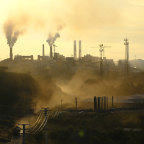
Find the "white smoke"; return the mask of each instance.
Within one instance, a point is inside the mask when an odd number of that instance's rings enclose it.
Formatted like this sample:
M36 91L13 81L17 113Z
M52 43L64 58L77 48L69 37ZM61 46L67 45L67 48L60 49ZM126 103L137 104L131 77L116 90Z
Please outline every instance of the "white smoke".
M48 39L47 40L48 44L50 45L48 46L51 46L55 43L56 39L60 37L60 34L58 33L56 33L53 37L50 33Z
M7 44L12 48L16 42L18 38L18 37L22 32L23 31L15 30L13 23L6 23L4 26L4 28L7 40Z

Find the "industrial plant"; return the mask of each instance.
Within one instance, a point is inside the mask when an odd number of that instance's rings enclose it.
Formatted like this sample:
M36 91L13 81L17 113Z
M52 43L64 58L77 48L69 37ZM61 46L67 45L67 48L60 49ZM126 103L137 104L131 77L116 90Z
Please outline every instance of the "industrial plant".
M10 58L0 61L0 73L2 88L1 90L3 95L6 99L1 98L0 101L7 105L7 98L11 98L10 106L11 110L6 106L0 105L0 111L4 118L0 119L3 123L12 123L8 128L10 132L6 131L7 135L11 138L7 139L0 139L0 141L7 143L25 144L29 141L31 143L43 143L47 144L53 141L60 143L64 141L67 144L72 135L71 132L74 134L73 138L75 142L79 141L84 144L83 139L86 139L86 144L88 143L89 139L92 139L92 143L97 141L92 133L98 133L99 135L103 135L102 131L111 133L111 128L120 135L126 135L133 131L143 132L142 128L139 128L137 123L130 125L133 122L130 118L128 124L124 124L123 120L127 121L127 115L131 117L133 113L136 117L142 121L142 118L138 118L135 112L139 112L141 116L144 109L143 83L141 83L143 74L143 70L144 60L129 60L129 40L125 37L124 42L123 49L125 49L125 58L116 62L112 59L106 58L105 48L112 47L101 44L94 48L99 48L99 53L97 57L89 54L83 55L83 42L80 40L73 40L72 45L73 53L71 57L66 57L62 54L56 52L57 44L56 46L56 41L60 36L59 32L53 36L50 35L46 41L49 46L42 44L41 50L42 54L37 56L35 60L33 55L26 56L13 54L13 49L18 35L7 37L10 50ZM5 121L5 110L10 114L10 121ZM68 139L60 139L64 135L69 132ZM108 136L107 141L109 141L109 137L114 141L115 141L113 137ZM93 135L86 136L87 131ZM117 121L113 125L111 121ZM69 128L71 124L76 126ZM39 136L40 142L37 138L37 134ZM49 52L48 56L44 53ZM58 137L62 130L60 138ZM139 125L143 126L143 122ZM66 132L62 133L66 128ZM122 116L125 115L125 119ZM75 128L79 130L78 132Z
M39 67L39 64L43 65L45 67L54 65L55 66L59 65L61 62L61 65L65 65L77 68L80 67L92 67L90 68L97 70L95 71L101 75L111 72L118 72L122 74L122 73L128 76L131 72L140 72L143 70L142 67L144 63L144 62L140 61L143 62L140 64L136 64L136 62L139 63L140 60L135 60L135 65L134 62L129 60L129 41L127 38L125 39L124 40L125 56L125 59L117 61L117 65L116 62L112 59L108 59L105 55L105 48L109 47L111 46L105 46L104 44L100 44L97 48L99 48L99 56L93 56L89 54L82 56L82 50L83 52L82 45L82 41L80 40L78 41L74 40L73 47L73 56L71 57L66 57L63 55L55 51L57 46L55 43L56 39L60 37L60 33L56 33L55 36L49 36L49 37L46 42L48 43L49 50L44 44L42 44L42 55L38 55L36 60L33 55L25 56L19 55L15 55L13 58L13 54L12 50L15 42L15 38L8 39L8 44L10 48L10 57L7 59L1 61L0 64L1 66L6 65L4 66L9 66L10 62L11 64L18 63L30 63L37 64ZM45 52L47 52L49 51L49 56L45 55Z

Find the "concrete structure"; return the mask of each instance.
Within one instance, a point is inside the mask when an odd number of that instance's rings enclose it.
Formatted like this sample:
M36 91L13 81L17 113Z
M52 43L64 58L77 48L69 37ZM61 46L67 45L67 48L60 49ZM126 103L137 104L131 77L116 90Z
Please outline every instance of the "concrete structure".
M50 59L50 57L48 56L41 56L39 54L37 60L39 61L43 60L44 61L48 60L47 61L51 60Z
M82 43L80 39L79 44L79 59L83 58L82 57L82 49L81 46L82 48Z
M28 56L24 56L19 55L15 56L15 60L20 60L18 61L25 60L33 60L33 55Z
M77 58L77 49L76 44L76 40L74 40L74 60L78 59Z

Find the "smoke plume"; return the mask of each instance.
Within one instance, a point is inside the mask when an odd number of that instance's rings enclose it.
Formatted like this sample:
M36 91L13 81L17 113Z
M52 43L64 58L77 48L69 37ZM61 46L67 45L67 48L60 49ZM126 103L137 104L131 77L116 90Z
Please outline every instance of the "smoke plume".
M50 46L51 46L55 43L56 39L60 37L60 34L58 33L56 33L55 36L52 36L50 33L48 38L47 41L49 45Z
M12 48L17 41L19 36L23 34L25 32L27 25L29 21L29 19L28 15L20 15L20 16L15 18L15 17L8 18L8 19L4 24L4 32L6 36L7 42L7 44L10 45L8 46Z
M17 30L14 30L15 26L14 27L13 23L9 22L4 25L4 30L6 35L7 41L7 45L8 43L9 47L13 47L17 40L19 35L20 35L21 32Z

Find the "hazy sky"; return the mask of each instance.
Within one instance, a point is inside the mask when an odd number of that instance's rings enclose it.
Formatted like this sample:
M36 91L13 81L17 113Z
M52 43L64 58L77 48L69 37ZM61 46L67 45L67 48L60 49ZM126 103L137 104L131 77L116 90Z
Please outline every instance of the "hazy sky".
M49 34L54 34L57 32L59 32L61 36L56 42L57 47L56 51L63 54L67 56L73 55L73 40L82 40L83 55L88 54L99 56L99 52L98 48L94 49L90 48L93 46L97 46L102 43L108 46L111 46L111 48L106 49L106 55L108 58L119 59L124 58L124 43L123 39L126 37L130 40L130 55L131 59L134 59L135 55L139 58L144 59L144 39L144 0L0 0L0 60L4 59L9 57L9 49L3 28L5 23L11 22L15 25L15 29L24 32L19 37L16 43L13 48L14 55L18 54L23 55L34 55L37 59L37 55L42 53L42 44L44 43L46 48L45 50L47 55L49 55L49 48L46 40Z

